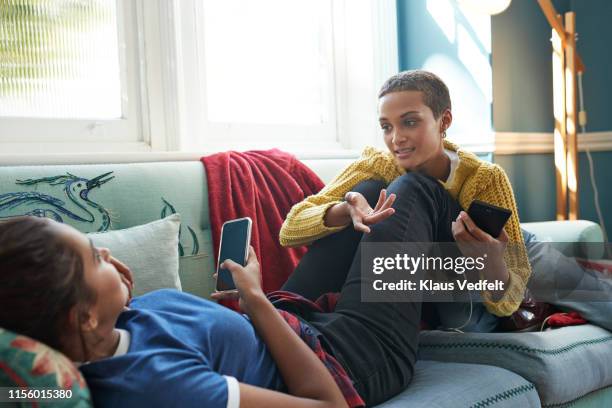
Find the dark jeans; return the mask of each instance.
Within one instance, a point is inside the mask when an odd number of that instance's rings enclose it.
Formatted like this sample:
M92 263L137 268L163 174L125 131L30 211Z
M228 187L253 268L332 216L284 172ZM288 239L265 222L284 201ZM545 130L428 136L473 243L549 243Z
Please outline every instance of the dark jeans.
M323 343L349 373L357 390L368 405L378 404L400 392L407 387L413 377L416 358L419 328L421 317L421 303L391 302L361 302L361 242L452 242L451 222L459 215L460 207L436 179L416 173L407 173L393 181L387 188L388 193L395 193L397 198L393 206L396 214L372 226L369 234L358 233L350 226L341 231L314 242L282 289L296 293L312 300L327 292L341 292L334 313L315 313L302 317L322 333ZM373 208L384 185L381 181L370 180L361 183L352 190L363 194Z

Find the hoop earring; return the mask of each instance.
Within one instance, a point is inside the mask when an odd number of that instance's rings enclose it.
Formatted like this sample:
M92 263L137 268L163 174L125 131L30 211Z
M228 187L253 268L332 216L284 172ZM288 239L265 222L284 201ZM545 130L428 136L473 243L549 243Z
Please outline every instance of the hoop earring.
M446 131L443 131L442 133L442 137L443 139L447 137L447 135Z

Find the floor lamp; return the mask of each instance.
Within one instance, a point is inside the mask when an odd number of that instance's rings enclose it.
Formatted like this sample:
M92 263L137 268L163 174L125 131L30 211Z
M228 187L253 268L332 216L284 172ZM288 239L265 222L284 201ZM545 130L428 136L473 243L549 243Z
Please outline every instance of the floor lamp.
M578 195L578 157L577 134L578 115L577 108L577 84L576 79L577 73L584 73L584 66L576 48L575 12L566 12L564 18L556 12L551 0L537 0L552 29L552 40L553 51L552 55L553 75L553 105L555 122L554 137L554 159L556 171L556 216L557 220L578 219L579 208Z

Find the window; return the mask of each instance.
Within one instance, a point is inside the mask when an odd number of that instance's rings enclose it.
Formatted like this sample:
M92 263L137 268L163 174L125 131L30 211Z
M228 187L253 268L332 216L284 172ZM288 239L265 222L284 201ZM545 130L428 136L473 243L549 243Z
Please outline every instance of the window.
M151 2L144 0L57 0L50 2L17 0L0 2L0 146L3 153L24 153L176 150L199 151L277 147L297 151L353 149L378 140L376 116L376 91L385 78L397 71L395 0L191 0Z
M127 31L125 21L134 15L133 3L113 0L94 0L90 1L60 0L45 2L33 0L5 1L0 3L0 108L0 141L3 151L28 153L56 151L60 152L82 150L84 145L100 143L112 150L113 145L138 144L142 139L138 81L134 62L138 59L131 59L128 54L137 51L135 35Z
M332 19L331 2L326 0L227 0L223 1L205 0L198 23L204 29L200 37L203 41L204 113L207 120L207 133L211 139L248 143L241 138L246 134L256 137L258 144L265 140L275 145L283 142L282 138L293 138L302 142L307 137L312 142L333 141L335 134L334 75Z
M378 88L387 77L398 70L395 5L394 0L230 0L224 1L204 0L200 2L181 2L181 46L186 113L181 119L184 124L181 145L187 149L217 150L278 147L295 151L353 149L375 143L378 137L376 110Z
M6 2L3 7L1 30L5 46L2 50L3 74L0 80L2 96L0 110L4 116L22 117L119 119L122 115L120 89L117 30L117 14L114 1L92 1L85 4L67 1L52 3L28 2L17 3Z

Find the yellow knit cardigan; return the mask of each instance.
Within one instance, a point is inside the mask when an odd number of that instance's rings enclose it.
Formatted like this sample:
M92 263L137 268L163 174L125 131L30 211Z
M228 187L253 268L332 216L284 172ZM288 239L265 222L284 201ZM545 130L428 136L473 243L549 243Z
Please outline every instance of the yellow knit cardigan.
M526 285L531 272L520 227L517 209L511 185L503 169L497 165L482 161L473 153L463 150L448 140L444 140L444 148L457 152L459 160L453 179L448 183L440 181L453 198L457 200L462 208L467 209L471 202L476 199L512 210L512 215L505 227L511 243L515 244L518 250L508 252L504 258L510 278L503 297L495 302L487 291L482 293L486 309L497 316L506 316L512 314L519 306L523 298ZM298 246L306 244L342 229L347 226L329 227L324 224L324 216L329 207L341 202L345 194L362 181L369 179L377 179L389 183L407 171L396 164L391 153L367 146L359 159L348 166L317 194L308 197L293 207L287 216L280 231L280 243L284 246Z

